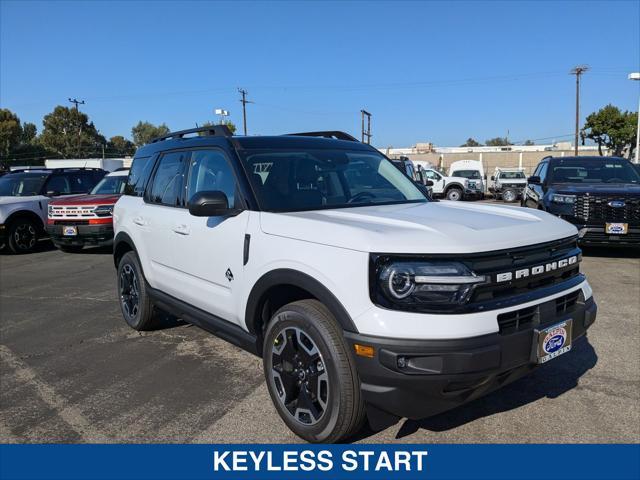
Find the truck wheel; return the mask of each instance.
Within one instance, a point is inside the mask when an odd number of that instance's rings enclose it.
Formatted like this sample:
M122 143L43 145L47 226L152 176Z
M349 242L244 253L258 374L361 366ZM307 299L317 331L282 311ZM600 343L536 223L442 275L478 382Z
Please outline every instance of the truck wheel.
M11 222L8 231L8 245L12 253L19 254L32 252L34 250L37 243L38 235L38 227L35 222L28 218L19 218Z
M447 191L446 195L446 199L452 201L458 201L462 200L463 194L462 190L456 187L452 187Z
M512 189L506 189L502 194L502 198L504 202L511 203L517 201L518 197L517 193Z
M337 442L357 432L364 422L365 412L357 371L339 326L327 308L316 300L303 300L288 304L276 312L269 324L264 339L263 362L266 381L270 395L278 413L289 428L298 436L310 442Z
M120 261L117 272L117 281L118 295L122 314L125 320L130 327L138 331L151 330L155 327L154 309L150 298L146 290L146 284L138 258L135 252L130 251L123 255Z

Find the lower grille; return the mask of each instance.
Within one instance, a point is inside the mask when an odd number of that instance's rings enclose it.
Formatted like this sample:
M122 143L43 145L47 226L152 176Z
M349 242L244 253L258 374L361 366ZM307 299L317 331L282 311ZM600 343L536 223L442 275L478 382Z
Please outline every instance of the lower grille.
M531 327L538 310L537 306L536 306L505 313L498 315L499 331L500 334L508 334Z
M581 291L576 291L562 297L556 299L556 311L559 315L565 313L574 307L578 300L579 295Z

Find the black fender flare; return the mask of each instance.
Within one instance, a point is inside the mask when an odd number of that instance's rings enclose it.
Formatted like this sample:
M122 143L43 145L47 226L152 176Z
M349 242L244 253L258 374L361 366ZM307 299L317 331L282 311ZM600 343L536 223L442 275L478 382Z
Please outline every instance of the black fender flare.
M327 307L343 329L350 332L359 333L346 309L330 290L317 280L309 275L293 269L277 269L264 274L254 285L248 297L245 313L246 326L250 333L260 336L262 332L257 331L255 319L260 317L260 308L266 299L266 292L271 288L280 285L292 285L303 289L307 291Z
M464 186L461 184L457 182L453 182L446 185L443 193L445 194L452 188L457 188L463 191L464 193Z
M114 263L116 270L118 267L118 254L121 250L123 245L125 244L129 247L129 249L134 251L137 255L138 253L134 243L130 236L124 232L119 232L115 237L113 243L113 255Z
M35 222L37 226L40 230L39 234L46 233L46 226L42 219L39 215L34 212L30 210L16 210L10 214L7 218L4 223L5 225L9 225L18 218L27 218Z

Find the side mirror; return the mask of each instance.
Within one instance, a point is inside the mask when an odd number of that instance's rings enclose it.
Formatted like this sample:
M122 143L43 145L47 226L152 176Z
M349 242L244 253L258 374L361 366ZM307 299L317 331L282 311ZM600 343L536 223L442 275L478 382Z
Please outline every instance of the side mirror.
M50 197L59 196L61 192L52 190L46 192L46 196Z
M494 181L495 181L495 176L491 176L491 180Z
M428 187L432 187L434 184L435 183L431 180L427 180L425 183L426 186Z
M532 176L528 178L527 182L530 184L540 184L541 182L541 180L539 176Z
M227 195L221 191L202 191L193 195L188 204L189 213L194 216L201 217L223 216L228 214L232 211L229 208Z

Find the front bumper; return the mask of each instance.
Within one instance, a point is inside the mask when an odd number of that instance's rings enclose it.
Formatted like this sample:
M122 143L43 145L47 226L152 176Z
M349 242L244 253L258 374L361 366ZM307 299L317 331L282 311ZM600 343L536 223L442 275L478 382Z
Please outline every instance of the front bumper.
M592 296L585 300L581 292L574 306L559 315L556 300L549 300L536 305L537 313L534 321L525 328L509 333L496 333L469 338L440 340L409 340L377 337L345 332L345 336L353 351L355 344L374 346L374 359L354 355L361 382L361 388L367 405L388 415L413 419L424 418L448 410L484 395L521 377L536 368L534 349L536 330L573 318L572 341L582 337L596 319L597 307Z
M99 224L97 225L76 225L79 234L72 236L65 236L63 233L65 225L47 225L47 232L50 236L54 244L65 246L104 246L112 244L114 236L113 224Z
M576 225L578 229L579 233L578 243L582 246L610 246L633 247L640 248L640 227L630 226L627 233L623 235L613 235L605 233L605 226L598 226Z
M465 189L463 195L465 200L469 200L469 199L473 200L477 199L481 199L484 197L483 193L479 190L469 189Z

